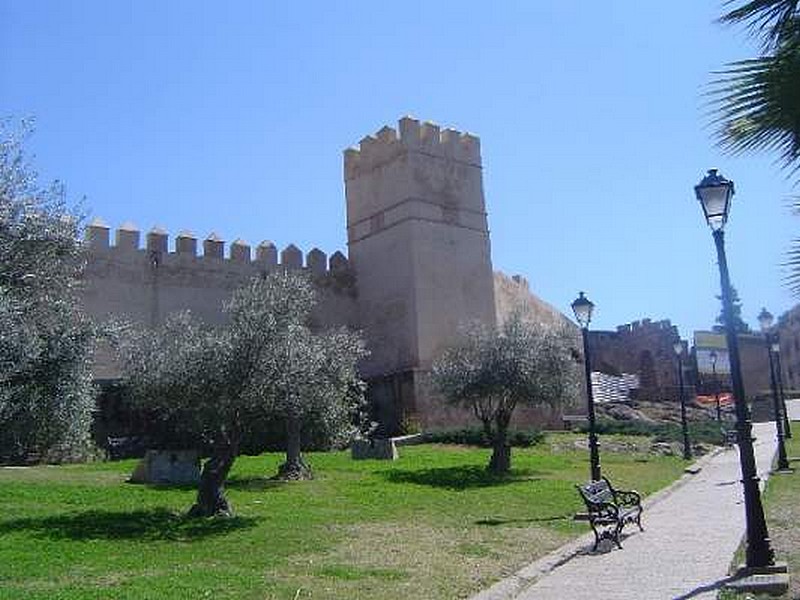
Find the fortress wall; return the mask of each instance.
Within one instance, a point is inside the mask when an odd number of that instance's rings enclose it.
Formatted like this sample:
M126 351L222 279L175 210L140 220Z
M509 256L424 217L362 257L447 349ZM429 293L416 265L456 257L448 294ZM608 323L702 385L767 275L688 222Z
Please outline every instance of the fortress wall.
M638 375L640 384L639 397L646 399L678 399L679 395L678 387L677 360L672 345L680 339L677 328L668 320L654 321L644 319L618 326L616 331L590 331L590 342L592 350L593 370L615 375L629 373Z
M780 359L784 385L786 389L793 390L800 389L800 305L796 305L779 317L777 325L781 348Z
M475 424L471 412L447 406L429 389L428 370L439 353L456 339L461 325L475 320L491 325L502 321L519 305L530 320L540 323L570 322L556 310L531 293L524 278L493 274L490 241L483 189L480 142L476 136L406 117L395 128L385 127L343 153L349 259L338 251L329 258L317 248L305 255L292 244L281 250L266 241L253 248L239 239L228 245L214 234L201 241L189 231L180 232L172 241L164 230L153 229L145 235L129 223L114 231L97 219L85 231L89 256L83 293L86 310L98 322L115 314L149 326L160 323L171 311L188 309L212 325L223 322L222 303L252 277L283 269L302 269L311 273L321 299L311 319L315 328L343 325L363 331L372 355L360 368L369 385L369 394L387 434L396 432L406 420L417 420L424 428ZM516 427L556 423L549 409L521 409L515 415ZM100 352L95 371L96 377L114 377L118 373L111 360Z
M171 313L187 309L207 324L220 324L226 319L221 307L234 290L246 284L251 278L283 269L295 269L310 272L318 291L318 303L312 316L313 325L321 328L342 325L359 328L355 279L344 255L337 251L330 259L318 249L312 249L305 258L297 247L290 245L279 253L273 244L263 241L252 254L250 246L239 239L232 243L226 257L225 242L213 234L202 242L203 253L199 255L197 239L190 232L183 232L176 236L171 252L167 233L159 229L149 231L144 247L140 247L140 231L131 225L124 225L115 232L115 244L110 244L110 228L96 219L87 228L85 239L88 250L82 295L85 310L98 323L113 317L123 318L148 326L155 326ZM119 375L107 349L100 348L95 361L94 375L99 378L112 378Z
M417 390L416 395L415 416L422 431L462 427L479 427L480 423L469 408L453 405L446 402L430 389L424 378L420 378L422 389ZM511 422L511 429L559 429L563 428L562 414L581 414L585 412L585 402L578 401L575 406L569 406L552 408L546 405L542 406L529 406L521 405L517 406L513 414Z
M399 121L397 129L386 127L360 141L358 148L350 148L344 152L344 175L346 187L349 254L358 277L366 330L378 352L373 354L368 371L372 374L428 368L436 354L453 339L460 322L469 320L494 321L494 306L489 239L483 190L479 139L475 136L406 117ZM384 347L383 340L391 340L392 347Z
M560 325L567 327L573 339L576 350L580 352L582 345L580 329L563 314L531 292L527 280L519 275L511 277L501 272L494 272L494 294L497 323L502 323L516 310L521 310L526 320L551 326ZM424 430L466 426L473 427L478 425L473 413L467 409L446 403L430 386L425 378L426 372L421 370L417 373L414 409L418 425ZM548 406L517 406L512 419L512 427L521 429L546 427L560 429L562 425L561 414L583 414L585 410L585 397L575 399L573 404L561 407L552 408ZM576 375L583 387L583 371L579 370ZM459 324L451 324L454 328Z
M406 200L432 205L431 215L442 215L437 205L447 204L484 214L480 145L478 137L451 129L442 130L438 125L428 122L421 123L416 119L405 117L399 121L397 130L387 126L374 135L364 137L357 148L349 148L344 155L344 173L347 184L347 215L349 228ZM429 197L433 188L445 202Z
M436 357L457 339L460 327L465 323L476 320L488 324L495 324L495 309L488 233L471 229L451 226L439 223L421 222L414 229L412 251L415 277L414 286L418 324L418 367L428 369Z
M521 310L525 319L535 323L541 323L547 325L559 325L567 327L574 332L575 338L580 342L580 330L576 324L560 311L531 292L528 280L520 275L509 276L497 270L494 274L494 288L496 312L498 323L503 323L516 310Z
M363 366L363 373L366 379L412 368L418 360L417 345L417 321L414 297L408 293L413 278L413 261L407 243L411 223L404 223L385 232L380 238L369 237L359 242L359 252L352 262L354 271L358 274L359 288L358 302L361 314L361 322L367 336L368 345L371 353ZM367 289L362 282L376 282ZM380 261L372 260L377 254L381 257Z
M531 292L528 280L520 275L509 276L497 270L494 275L495 298L498 323L502 323L516 310L521 310L524 319L533 323L549 326L564 326L568 331L577 354L582 355L582 340L580 328L570 319L560 311ZM516 427L541 427L562 428L561 414L582 414L586 413L584 372L582 364L576 372L582 392L581 397L576 399L570 404L559 408L519 406L516 410L513 421Z
M385 419L389 433L407 418L419 419L424 426L442 406L430 400L425 378L433 360L444 347L454 341L461 323L476 320L493 324L495 317L489 237L483 189L479 139L474 136L407 117L400 120L397 129L386 127L344 152L344 175L346 191L349 256L359 281L359 303L372 356L363 371L370 380L370 397Z

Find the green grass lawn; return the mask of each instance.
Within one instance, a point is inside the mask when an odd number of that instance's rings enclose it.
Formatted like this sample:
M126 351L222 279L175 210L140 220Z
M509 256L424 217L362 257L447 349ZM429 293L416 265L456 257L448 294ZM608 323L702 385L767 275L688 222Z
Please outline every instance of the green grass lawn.
M352 461L346 452L309 454L317 479L309 482L276 483L269 480L283 456L275 454L238 459L227 489L238 516L231 519L189 520L183 516L195 497L192 489L146 487L124 483L136 461L0 469L0 598L48 599L123 598L137 599L198 598L276 599L447 598L465 597L589 529L570 518L582 506L573 485L588 478L587 451L578 447L579 434L552 434L539 446L513 452L513 475L498 480L485 474L489 450L439 445L403 447L399 461ZM685 463L676 457L651 456L639 451L605 452L601 454L603 470L617 484L650 494L680 476ZM624 441L644 447L642 439L607 436L602 439Z
M800 496L800 422L792 422L793 437L786 440L787 453L790 458L790 466L795 470L790 474L774 474L768 479L763 499L768 528L773 549L777 560L787 562L790 576L790 588L788 593L777 598L782 600L795 599L800 598L800 505L797 500ZM752 598L754 595L736 594L726 591L719 596L726 599ZM744 549L740 547L731 570L744 561ZM762 596L766 598L776 598L770 596Z

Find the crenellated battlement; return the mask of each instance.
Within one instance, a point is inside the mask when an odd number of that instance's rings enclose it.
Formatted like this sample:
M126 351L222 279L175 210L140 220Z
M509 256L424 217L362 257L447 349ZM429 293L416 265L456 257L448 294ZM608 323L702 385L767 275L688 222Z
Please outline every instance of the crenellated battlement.
M481 167L480 141L478 137L468 133L449 128L441 129L439 125L429 122L424 122L407 116L399 120L397 130L386 125L374 135L368 135L361 140L358 147L347 148L344 152L345 179L350 179L392 160L403 153L411 151L434 157L448 159L478 167Z
M631 323L617 326L617 334L634 334L638 335L647 334L664 331L670 331L674 330L677 335L677 327L673 325L669 319L661 320L654 322L650 319L645 318L640 321L635 321Z
M171 252L169 234L161 227L154 227L145 234L145 247L140 247L141 232L135 224L127 221L117 229L114 236L115 244L111 244L111 228L101 218L96 218L86 227L84 241L88 248L91 257L132 256L148 254L151 262L159 263L172 259L193 259L201 263L229 264L237 268L247 265L269 271L281 269L308 270L315 275L347 270L349 266L348 259L339 250L329 257L317 247L304 254L295 244L290 244L279 253L275 244L269 241L263 241L256 246L254 256L250 245L242 239L236 239L230 244L226 257L225 250L225 241L213 231L202 242L202 254L198 254L198 238L191 230L182 230L175 236Z

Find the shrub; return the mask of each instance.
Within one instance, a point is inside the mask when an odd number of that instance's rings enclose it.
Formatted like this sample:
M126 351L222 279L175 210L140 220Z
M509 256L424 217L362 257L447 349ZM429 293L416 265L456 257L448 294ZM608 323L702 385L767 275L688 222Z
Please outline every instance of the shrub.
M491 442L480 427L457 428L436 430L425 433L425 439L430 443L457 444L485 447L491 447ZM508 443L513 447L531 447L541 442L545 435L540 431L532 429L526 430L512 430L508 430Z

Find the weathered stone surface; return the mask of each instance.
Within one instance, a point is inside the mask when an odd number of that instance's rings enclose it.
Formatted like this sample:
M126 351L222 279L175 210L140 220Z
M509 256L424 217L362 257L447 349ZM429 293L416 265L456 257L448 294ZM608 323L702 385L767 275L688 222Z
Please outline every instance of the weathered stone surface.
M560 313L531 294L526 279L493 274L478 137L407 117L399 121L399 128L386 127L363 139L359 148L345 151L345 185L349 257L336 251L327 262L325 252L315 249L309 253L305 266L314 276L320 299L311 320L319 329L342 325L363 331L371 356L361 364L361 375L370 383L370 398L388 435L434 427L465 425L475 419L469 410L445 405L430 387L427 376L434 359L458 338L462 324L476 320L491 326L521 303L536 322L569 323ZM224 302L251 279L283 269L303 269L303 253L292 243L282 251L279 265L276 245L266 242L259 244L252 259L247 244L234 243L226 260L222 240L212 235L203 242L203 257L197 257L197 238L187 233L176 237L175 252L169 252L167 231L155 228L147 234L146 249L139 249L139 230L125 225L119 229L115 246L106 242L104 225L86 233L91 245L81 291L85 311L99 323L113 316L154 327L175 311L188 310L211 327L225 323ZM560 409L519 407L513 420L516 427L559 422ZM94 364L94 377L104 379L120 377L120 367L105 353Z
M130 477L129 482L134 483L167 484L195 484L199 482L200 476L200 464L199 455L196 450L148 450Z
M368 440L360 439L353 441L351 448L351 457L355 460L369 459L390 460L396 460L400 457L396 446L392 438L378 438Z
M789 576L785 573L776 573L772 574L754 574L726 583L724 587L742 594L748 592L758 594L764 594L778 596L786 593L789 588Z

